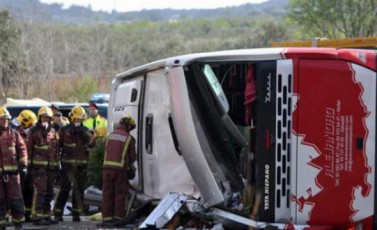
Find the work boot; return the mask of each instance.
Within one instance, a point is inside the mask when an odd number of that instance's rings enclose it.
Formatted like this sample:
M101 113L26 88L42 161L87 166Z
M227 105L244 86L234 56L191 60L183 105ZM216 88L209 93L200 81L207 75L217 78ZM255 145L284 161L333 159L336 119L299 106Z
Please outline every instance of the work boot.
M55 216L54 218L56 221L63 222L64 220L62 216Z
M72 221L75 222L80 222L81 221L80 216L75 215L73 216L72 217Z
M25 222L27 223L32 222L31 216L31 212L30 211L26 211L25 214Z
M36 219L34 220L33 221L33 225L40 226L48 226L50 225L49 221L48 221L44 219Z
M13 223L11 222L7 219L6 218L5 223L0 224L0 230L4 230L8 227L13 227Z
M55 219L55 220L50 217L46 217L45 220L49 222L50 225L55 225L59 223L59 221Z
M30 216L25 216L25 223L29 223L33 221L32 220Z
M5 221L7 222L0 224L0 230L6 230L7 227L13 227L14 226L13 223L8 220Z
M23 228L22 223L15 223L14 225L14 229L17 230L22 230Z

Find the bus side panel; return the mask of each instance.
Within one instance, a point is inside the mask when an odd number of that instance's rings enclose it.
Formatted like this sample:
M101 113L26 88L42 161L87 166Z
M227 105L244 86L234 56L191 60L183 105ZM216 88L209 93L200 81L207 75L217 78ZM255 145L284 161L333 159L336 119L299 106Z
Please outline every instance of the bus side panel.
M146 79L145 90L145 98L143 108L143 138L141 150L142 157L144 190L145 194L151 197L161 199L171 192L182 193L189 195L198 196L198 191L189 172L183 157L179 155L175 148L171 131L169 127L169 116L171 113L171 96L167 78L164 69L148 72Z
M125 114L129 114L134 118L136 123L136 127L131 133L135 138L138 145L139 136L137 135L140 133L142 126L139 120L139 104L141 103L143 83L143 76L138 77L122 82L119 80L119 85L113 86L111 94L112 100L109 107L108 112L108 133L115 129L121 117ZM140 166L139 164L140 160L140 154L138 154L138 159L134 166L137 167L137 172L135 178L132 180L130 182L134 188L142 190L142 182Z
M370 70L355 64L351 64L340 60L299 60L299 73L297 99L293 116L293 133L297 136L296 157L296 167L293 173L297 175L296 190L292 192L292 201L298 211L294 219L297 224L324 225L341 225L351 223L372 216L374 207L375 139L376 103L376 73Z
M257 124L256 129L257 133L256 142L256 152L257 182L258 190L262 192L262 197L260 205L260 210L259 217L261 221L271 222L275 221L276 202L275 195L276 197L275 190L279 187L275 184L276 170L276 147L275 143L276 123L276 83L277 79L276 72L276 61L267 61L265 62L260 62L257 67L257 112Z

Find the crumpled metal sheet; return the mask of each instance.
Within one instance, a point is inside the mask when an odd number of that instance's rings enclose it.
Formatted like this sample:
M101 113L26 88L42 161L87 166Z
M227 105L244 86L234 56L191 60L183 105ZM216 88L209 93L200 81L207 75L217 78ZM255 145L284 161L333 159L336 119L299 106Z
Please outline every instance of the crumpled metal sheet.
M188 197L187 195L174 193L170 193L169 195L165 196L161 202L159 204L146 219L140 226L140 228L146 228L152 226L156 228L160 228L164 227L166 223L168 223L181 208L185 203Z

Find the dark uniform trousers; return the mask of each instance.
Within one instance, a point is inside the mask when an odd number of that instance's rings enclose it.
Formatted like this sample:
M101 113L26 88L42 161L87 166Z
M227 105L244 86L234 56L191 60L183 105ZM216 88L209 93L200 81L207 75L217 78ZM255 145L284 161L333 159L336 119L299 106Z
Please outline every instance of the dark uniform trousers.
M103 169L103 194L102 209L103 221L110 221L114 218L115 219L121 219L125 217L126 213L126 198L128 194L129 188L129 182L127 176L127 172L123 170L111 169Z
M66 203L69 197L69 193L72 187L72 192L73 196L72 199L73 213L72 211L73 216L78 216L83 213L84 201L84 193L86 178L86 173L87 165L79 165L67 164L63 163L62 166L60 185L60 190L58 194L54 208L54 215L57 217L62 216L64 209Z
M37 167L32 170L33 179L34 185L34 189L33 204L32 215L37 218L44 218L50 216L51 205L50 204L53 198L54 193L53 188L53 184L55 173L54 171L43 167Z
M20 178L19 174L5 174L0 173L0 225L6 222L5 218L7 213L7 208L8 206L12 216L12 221L15 223L20 223L24 221L25 210L20 183Z
M33 179L31 174L27 174L27 175L21 178L21 184L23 197L26 210L26 216L30 216L32 210L33 194L34 190L33 183Z

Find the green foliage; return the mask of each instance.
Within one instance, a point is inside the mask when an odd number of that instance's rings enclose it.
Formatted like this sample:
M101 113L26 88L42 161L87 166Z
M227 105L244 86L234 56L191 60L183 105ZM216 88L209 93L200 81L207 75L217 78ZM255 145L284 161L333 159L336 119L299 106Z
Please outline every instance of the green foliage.
M90 154L88 165L88 171L87 176L88 174L87 186L93 185L97 188L102 188L102 168L104 157L105 147L105 143L104 139L98 139L95 147L91 149Z
M51 101L56 100L70 102L77 102L88 101L90 94L97 91L106 92L110 90L111 77L130 68L167 57L189 53L213 51L231 49L238 49L258 47L270 47L270 41L291 40L289 29L282 21L278 21L273 18L232 18L223 17L213 19L178 20L167 22L137 21L132 23L114 24L98 24L87 26L79 26L63 24L43 24L27 22L21 24L22 34L23 39L18 48L26 54L26 64L29 74L17 74L17 82L12 87L16 97L39 97Z
M290 10L288 14L289 19L298 24L304 35L311 38L318 37L336 38L343 37L352 37L371 36L376 35L377 27L377 0L366 0L364 1L356 0L290 0L289 6Z
M376 35L377 25L377 0L290 0L288 17L283 19L280 15L287 13L286 0L270 0L257 7L250 4L240 7L225 9L219 14L212 10L204 11L208 17L194 17L192 12L187 11L174 18L168 14L160 14L164 11L143 11L125 15L113 14L111 19L120 22L120 16L130 17L127 22L108 24L97 23L88 25L68 24L46 24L36 20L24 21L16 24L6 11L0 12L0 92L4 95L22 98L40 97L50 101L57 100L72 102L88 101L90 94L98 91L105 92L110 90L111 77L130 68L160 59L181 54L232 49L270 47L272 41L286 41L304 38L324 37L331 38L369 36ZM38 1L23 0L22 3L30 2L32 9L39 5ZM18 1L6 0L7 4L20 5ZM145 20L153 16L157 21ZM98 20L102 19L102 14L98 14ZM161 19L168 15L170 20ZM165 11L173 14L177 11ZM136 15L141 16L135 20Z
M9 47L9 44L14 43L14 42L19 36L19 32L14 22L10 16L8 11L1 11L0 14L0 25L1 23L0 32L0 40L2 43L0 44L2 49L3 50Z
M20 36L20 31L16 24L10 16L8 11L1 11L0 14L0 86L2 96L6 96L8 90L3 88L11 86L13 78L16 74L23 70L23 62L22 55L19 48Z
M83 78L74 85L73 86L72 91L72 95L78 102L88 101L88 98L90 98L90 95L96 92L98 92L97 82L93 77L89 76Z

